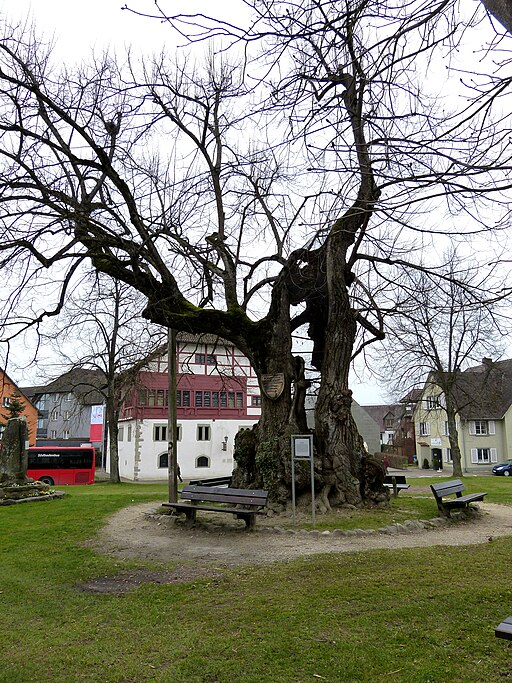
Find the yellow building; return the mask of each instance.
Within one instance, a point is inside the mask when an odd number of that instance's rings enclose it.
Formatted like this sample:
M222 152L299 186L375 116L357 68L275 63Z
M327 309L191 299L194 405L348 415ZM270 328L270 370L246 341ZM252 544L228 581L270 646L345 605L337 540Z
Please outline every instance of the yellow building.
M456 409L456 424L463 472L475 474L489 472L494 464L512 458L512 360L493 362L489 359L483 359L482 364L458 373L451 393ZM448 422L446 410L446 399L439 385L435 382L436 374L432 372L424 387L414 415L416 434L416 443L418 462L421 467L427 460L429 467L442 468L443 464L453 462L448 435Z

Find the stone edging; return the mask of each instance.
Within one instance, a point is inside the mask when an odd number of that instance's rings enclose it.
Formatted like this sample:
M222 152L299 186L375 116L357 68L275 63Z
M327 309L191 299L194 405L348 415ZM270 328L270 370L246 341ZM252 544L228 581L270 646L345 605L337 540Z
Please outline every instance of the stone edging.
M481 514L478 506L465 509L452 511L451 517L438 517L427 520L408 520L401 523L397 523L375 529L353 529L349 530L339 529L321 531L314 529L310 530L276 526L255 526L250 532L265 533L271 533L283 535L306 535L310 538L349 537L364 537L380 535L392 535L405 534L438 528L474 518ZM161 514L156 509L146 514L150 517L172 519L169 514ZM218 526L202 519L200 525L209 526Z
M467 510L453 511L450 518L442 517L438 517L428 520L408 520L401 523L397 523L375 529L355 529L347 530L339 529L319 531L314 529L310 530L306 529L293 529L281 527L255 527L255 531L260 531L280 534L301 535L306 535L310 538L335 537L365 537L379 535L393 535L409 533L437 528L473 518L481 513L477 508L470 508Z

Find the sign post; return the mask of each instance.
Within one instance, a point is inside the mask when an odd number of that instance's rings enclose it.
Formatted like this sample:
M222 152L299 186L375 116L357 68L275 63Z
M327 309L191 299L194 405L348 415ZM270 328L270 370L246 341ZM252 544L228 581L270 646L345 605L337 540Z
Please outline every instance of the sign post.
M314 479L313 437L312 435L291 435L291 465L292 487L292 506L293 522L295 525L296 496L295 493L295 461L299 461L310 460L311 493L312 517L312 527L315 528L315 502Z

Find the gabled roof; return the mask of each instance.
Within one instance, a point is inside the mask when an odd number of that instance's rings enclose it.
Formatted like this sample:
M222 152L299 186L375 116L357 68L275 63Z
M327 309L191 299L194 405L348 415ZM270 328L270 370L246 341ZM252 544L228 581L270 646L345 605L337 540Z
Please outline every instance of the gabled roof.
M100 390L104 389L106 385L106 380L104 371L84 368L74 368L47 384L24 388L23 392L30 397L34 398L44 394L71 393L85 405L95 405L103 402L104 400Z
M7 379L23 396L30 405L35 408L31 399L31 395L24 390L24 389L19 387L9 376L4 369L0 367L0 377L1 375L0 384L4 383L3 382L3 378Z
M390 418L397 420L400 418L403 412L403 405L365 405L361 406L372 418L379 426L381 429L384 425L385 418Z
M461 372L457 374L452 394L458 413L462 419L502 419L512 404L512 360L508 360L493 362L489 359L484 359L482 364Z

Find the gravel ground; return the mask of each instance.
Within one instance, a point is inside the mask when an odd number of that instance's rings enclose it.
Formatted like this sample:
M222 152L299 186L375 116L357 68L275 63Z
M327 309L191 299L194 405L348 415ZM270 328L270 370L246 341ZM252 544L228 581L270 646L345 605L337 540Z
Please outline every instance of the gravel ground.
M281 562L315 554L357 552L375 549L390 549L433 546L455 546L487 543L499 537L512 535L512 507L486 503L478 504L479 513L464 520L429 529L402 530L396 533L379 533L361 536L343 536L330 533L286 532L279 528L266 528L264 518L258 519L256 531L246 532L242 521L218 525L218 515L201 512L201 518L204 523L192 528L168 515L157 514L155 503L145 503L122 509L112 516L96 538L86 544L99 552L118 558L148 560L160 563L177 563L173 569L160 572L135 571L121 573L113 577L102 577L78 586L79 590L90 592L125 592L143 583L173 583L193 580L198 577L220 575L225 567Z

